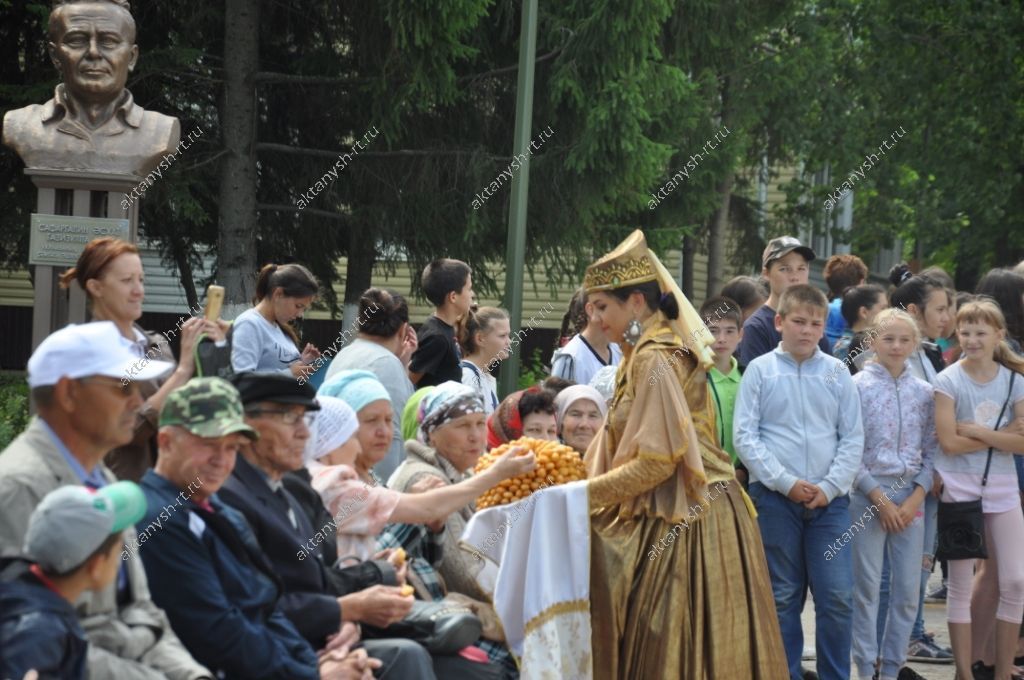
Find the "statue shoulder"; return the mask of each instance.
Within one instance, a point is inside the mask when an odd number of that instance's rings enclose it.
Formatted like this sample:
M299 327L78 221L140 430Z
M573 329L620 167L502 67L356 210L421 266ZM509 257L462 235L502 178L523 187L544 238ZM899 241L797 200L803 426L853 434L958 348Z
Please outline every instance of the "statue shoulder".
M44 108L48 106L49 102L45 104L33 104L6 112L3 119L3 144L14 147L20 142L26 133L35 127L42 128L42 116Z
M180 123L178 118L149 110L143 110L143 114L140 129L147 138L157 140L160 146L164 148L173 148L178 144L180 137Z

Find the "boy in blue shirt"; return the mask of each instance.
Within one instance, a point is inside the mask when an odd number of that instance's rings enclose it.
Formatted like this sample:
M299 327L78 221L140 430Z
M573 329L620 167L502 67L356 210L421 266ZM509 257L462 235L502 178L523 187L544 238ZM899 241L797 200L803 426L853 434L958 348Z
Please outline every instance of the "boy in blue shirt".
M843 549L826 560L825 549L852 528L848 512L850 491L861 461L864 440L858 393L851 377L838 360L819 349L828 307L824 294L810 285L793 285L782 294L774 323L783 340L774 350L751 361L741 382L734 417L734 445L750 476L749 494L755 503L791 677L800 680L803 637L800 616L810 586L815 600L818 676L823 680L849 679L852 636L852 551Z
M121 481L93 491L83 486L63 486L46 495L30 516L23 553L32 561L16 558L6 560L0 572L0 678L23 678L29 670L35 670L41 678L57 677L75 679L86 678L87 641L73 605L85 591L103 591L114 581L122 562L122 530L140 520L147 508L141 488L132 482Z

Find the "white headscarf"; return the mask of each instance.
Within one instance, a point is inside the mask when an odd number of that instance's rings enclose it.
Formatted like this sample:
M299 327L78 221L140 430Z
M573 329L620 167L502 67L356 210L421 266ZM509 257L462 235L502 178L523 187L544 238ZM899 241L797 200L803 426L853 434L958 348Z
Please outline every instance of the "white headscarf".
M308 463L318 459L336 449L349 440L358 431L358 421L355 411L342 399L329 396L318 396L317 400L321 406L321 410L317 413L312 430L304 451L304 462Z

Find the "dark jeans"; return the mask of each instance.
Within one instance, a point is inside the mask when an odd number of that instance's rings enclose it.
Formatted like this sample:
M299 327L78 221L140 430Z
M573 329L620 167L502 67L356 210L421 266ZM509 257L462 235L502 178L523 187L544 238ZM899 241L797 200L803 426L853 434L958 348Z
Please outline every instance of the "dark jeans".
M803 633L800 619L808 588L815 600L817 671L821 680L849 680L851 671L852 615L852 550L850 545L842 545L838 551L829 549L850 527L849 496L835 498L827 507L809 510L759 483L752 483L748 492L757 507L759 524L772 583L774 597L791 678L797 680L802 679L801 660L803 648Z

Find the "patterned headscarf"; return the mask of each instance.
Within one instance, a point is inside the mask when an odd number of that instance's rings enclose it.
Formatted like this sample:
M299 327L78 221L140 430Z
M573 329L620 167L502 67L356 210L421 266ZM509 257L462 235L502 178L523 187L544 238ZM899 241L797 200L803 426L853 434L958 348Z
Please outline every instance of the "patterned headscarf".
M519 408L519 402L527 390L520 390L508 395L488 418L487 423L487 439L489 448L494 448L504 443L523 437L523 428ZM540 388L530 388L531 392Z
M482 400L477 392L471 388L455 381L447 381L436 386L434 390L425 396L420 403L418 414L418 419L420 426L420 437L423 442L428 442L431 433L458 418L466 415L485 412Z

